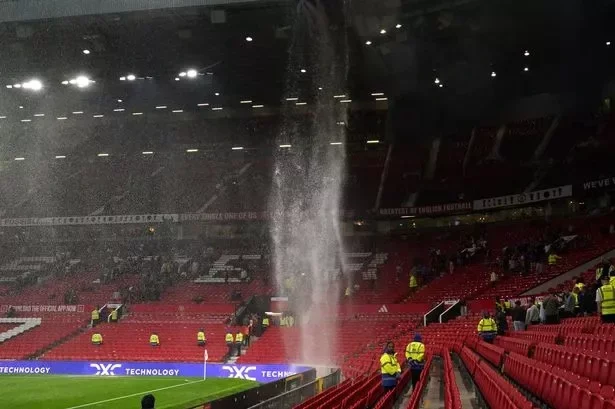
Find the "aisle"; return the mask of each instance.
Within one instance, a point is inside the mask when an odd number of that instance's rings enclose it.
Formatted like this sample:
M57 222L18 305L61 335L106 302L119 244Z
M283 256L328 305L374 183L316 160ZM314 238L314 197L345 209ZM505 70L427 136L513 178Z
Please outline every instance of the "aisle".
M432 362L429 375L429 380L425 388L423 398L419 407L422 409L445 409L444 396L444 388L442 375L443 371L442 364L443 366L442 359L434 359Z
M461 399L462 409L476 409L481 408L476 397L475 387L474 383L469 380L465 381L458 367L454 364L453 369L455 375L455 379L457 384Z

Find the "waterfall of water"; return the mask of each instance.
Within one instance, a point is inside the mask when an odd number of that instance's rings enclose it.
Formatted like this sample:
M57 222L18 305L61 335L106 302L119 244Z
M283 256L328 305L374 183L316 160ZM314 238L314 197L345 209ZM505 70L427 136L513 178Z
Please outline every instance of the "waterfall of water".
M287 345L287 348L301 348L303 362L331 364L336 350L336 324L330 317L335 315L335 307L339 301L344 265L343 241L339 223L345 168L345 130L337 124L346 121L345 105L334 99L333 94L345 91L348 56L344 26L334 25L328 8L333 2L321 0L299 1L289 55L287 86L285 98L302 97L306 82L314 102L309 116L297 115L293 105L284 112L283 123L277 139L280 144L291 145L291 149L283 149L276 155L270 204L271 220L270 232L273 245L273 264L278 290L289 295L293 311L301 328L301 345ZM345 3L339 2L339 11L344 12Z

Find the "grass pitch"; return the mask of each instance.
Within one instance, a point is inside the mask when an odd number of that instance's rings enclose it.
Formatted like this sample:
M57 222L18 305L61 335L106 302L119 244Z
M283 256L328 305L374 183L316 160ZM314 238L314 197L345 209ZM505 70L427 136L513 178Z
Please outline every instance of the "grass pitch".
M235 379L227 379L215 378L204 380L196 378L164 377L101 377L69 376L22 376L2 375L0 379L0 408L13 409L36 409L40 408L51 409L131 409L140 408L140 401L143 395L151 393L156 397L156 409L184 409L257 386L257 382Z

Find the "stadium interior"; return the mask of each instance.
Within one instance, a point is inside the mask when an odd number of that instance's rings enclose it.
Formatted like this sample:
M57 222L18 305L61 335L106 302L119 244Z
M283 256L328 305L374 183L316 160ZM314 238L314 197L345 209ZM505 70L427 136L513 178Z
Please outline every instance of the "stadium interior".
M615 318L615 246L615 46L614 1L360 0L207 0L106 2L84 1L77 9L67 0L19 0L0 2L0 407L18 409L137 408L143 395L156 395L156 408L383 409L615 409ZM40 379L57 382L57 393L35 390ZM414 341L425 346L419 360L406 351ZM495 319L493 337L481 329L489 315ZM400 368L397 374L386 373L385 357ZM276 392L254 392L272 383ZM112 383L119 376L131 384Z

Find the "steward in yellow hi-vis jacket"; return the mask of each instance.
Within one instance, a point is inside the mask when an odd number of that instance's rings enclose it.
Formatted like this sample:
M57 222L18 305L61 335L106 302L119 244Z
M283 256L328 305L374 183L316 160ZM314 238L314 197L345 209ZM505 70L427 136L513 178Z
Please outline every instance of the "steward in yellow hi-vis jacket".
M382 385L385 391L393 390L396 386L401 372L401 368L397 360L393 342L387 342L385 350L380 359Z

